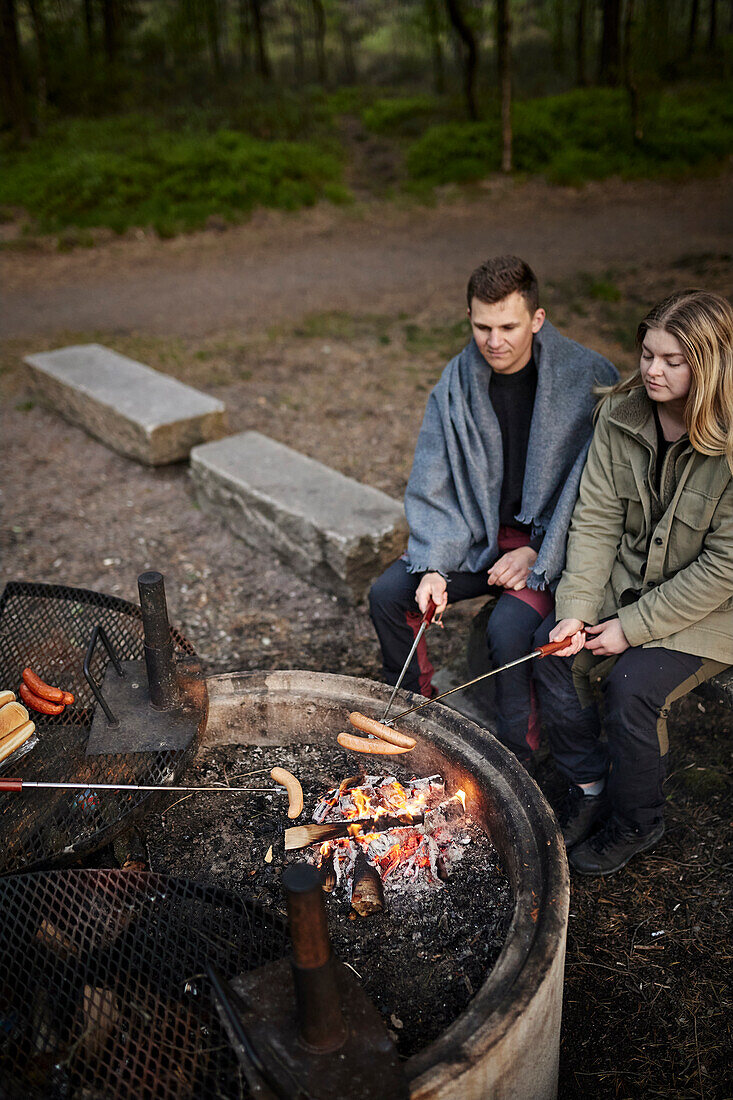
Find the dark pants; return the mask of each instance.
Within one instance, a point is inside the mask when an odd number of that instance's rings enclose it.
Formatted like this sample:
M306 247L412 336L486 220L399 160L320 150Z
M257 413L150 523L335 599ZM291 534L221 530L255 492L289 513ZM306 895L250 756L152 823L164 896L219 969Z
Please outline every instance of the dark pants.
M550 657L533 662L534 680L545 729L558 770L574 783L592 782L608 774L608 788L612 811L626 825L646 833L662 819L664 800L662 787L666 772L668 749L667 716L672 703L727 666L695 656L667 649L632 647L617 657L596 657L587 649L570 658ZM535 636L534 645L544 644L556 620L550 615ZM600 689L600 710L593 693L594 685ZM607 744L600 741L601 727L606 732Z
M549 594L524 591L515 593L488 586L487 571L479 573L450 573L447 582L449 603L491 594L499 595L487 627L487 642L492 666L498 667L530 652L533 636L553 600ZM422 575L409 573L406 562L398 559L372 586L369 597L371 617L381 645L385 682L396 683L420 625L422 616L415 602L415 593ZM495 706L498 738L520 758L526 760L537 746L539 723L533 703L533 692L528 662L495 678ZM431 682L434 670L429 661L424 636L401 684L405 689L431 697L436 694Z

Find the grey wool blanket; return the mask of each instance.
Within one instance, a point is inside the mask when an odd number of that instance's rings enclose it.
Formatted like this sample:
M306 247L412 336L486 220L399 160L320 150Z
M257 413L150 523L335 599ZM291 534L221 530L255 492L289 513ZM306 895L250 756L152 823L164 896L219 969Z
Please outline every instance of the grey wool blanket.
M405 497L405 507L409 527L408 558L411 573L487 570L498 556L499 504L503 473L503 453L500 427L489 398L490 369L473 340L448 364L428 400ZM593 384L613 384L619 379L615 367L604 357L563 336L546 320L532 344L538 377L524 476L521 512L514 518L544 536L538 557L527 583L529 588L553 587L564 566L567 533L592 432Z

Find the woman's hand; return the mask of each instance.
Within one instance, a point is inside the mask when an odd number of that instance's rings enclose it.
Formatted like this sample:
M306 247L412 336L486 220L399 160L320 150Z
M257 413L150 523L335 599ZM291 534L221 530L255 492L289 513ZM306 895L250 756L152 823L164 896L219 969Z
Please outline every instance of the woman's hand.
M595 626L587 628L587 633L592 636L586 643L586 648L597 656L606 656L619 655L629 648L629 643L618 618L614 618Z
M560 620L549 634L549 641L558 641L568 637L569 644L565 649L557 651L554 656L567 657L577 654L584 646L586 639L585 629L582 621L572 618Z
M527 545L507 552L497 559L488 572L488 585L493 585L516 591L520 590L526 587L527 578L537 558L537 552Z
M439 614L445 610L448 600L446 579L439 573L432 572L424 574L416 591L415 600L424 615L431 597L436 606L436 614Z

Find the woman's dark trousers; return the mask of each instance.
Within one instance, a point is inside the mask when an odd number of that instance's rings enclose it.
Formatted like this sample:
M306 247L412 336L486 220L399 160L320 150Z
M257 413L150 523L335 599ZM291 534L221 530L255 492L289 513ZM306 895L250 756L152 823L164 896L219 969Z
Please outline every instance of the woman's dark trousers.
M632 647L617 657L596 657L587 649L570 658L550 657L534 661L534 678L543 724L558 770L575 784L591 782L608 774L608 788L612 811L625 826L645 835L662 819L664 800L662 787L666 773L668 750L667 716L672 703L726 667L717 662L668 649ZM534 645L544 644L556 620L550 615L535 636ZM602 728L608 741L600 740Z

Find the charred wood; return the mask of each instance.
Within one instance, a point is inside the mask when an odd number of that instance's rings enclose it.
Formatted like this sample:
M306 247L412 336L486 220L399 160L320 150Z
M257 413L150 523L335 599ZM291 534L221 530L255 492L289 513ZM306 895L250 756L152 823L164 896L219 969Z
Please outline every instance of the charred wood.
M358 915L362 917L367 917L384 910L384 893L380 874L368 861L361 851L357 857L354 869L351 905Z

